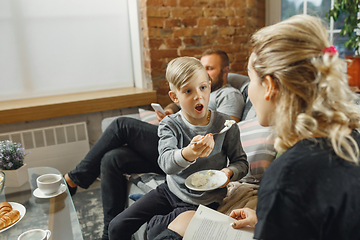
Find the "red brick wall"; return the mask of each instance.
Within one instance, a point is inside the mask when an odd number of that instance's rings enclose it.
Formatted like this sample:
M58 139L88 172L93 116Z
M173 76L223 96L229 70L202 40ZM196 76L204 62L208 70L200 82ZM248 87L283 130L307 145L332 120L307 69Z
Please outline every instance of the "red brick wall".
M169 89L165 77L166 64L174 58L181 56L189 56L200 57L203 51L209 48L217 48L225 51L229 54L231 72L246 74L246 63L249 52L248 40L250 35L259 28L265 26L265 0L141 0L141 15L144 46L144 53L146 77L152 80L153 88L157 90L158 100L159 104L166 105L171 101L167 94Z

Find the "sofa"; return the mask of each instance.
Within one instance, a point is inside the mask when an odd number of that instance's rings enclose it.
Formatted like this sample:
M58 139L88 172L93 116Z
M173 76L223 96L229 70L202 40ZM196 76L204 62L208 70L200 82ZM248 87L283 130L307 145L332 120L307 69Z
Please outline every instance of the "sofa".
M243 198L244 190L240 190L243 186L243 182L251 185L249 193L256 202L258 197L253 197L257 192L257 185L268 165L275 159L276 153L273 146L273 141L270 128L260 126L257 120L254 109L248 97L247 90L249 83L249 77L234 73L228 73L228 84L240 90L243 95L246 104L243 113L241 120L238 124L240 131L240 137L242 142L243 148L247 155L249 164L249 172L247 176L242 179L240 183L229 184L228 189L228 196L221 208L223 213L229 213L233 208L246 206L247 203L239 206L237 199ZM145 173L143 174L134 174L127 177L129 181L128 188L129 197L128 202L130 206L137 197L150 191L160 184L164 182L165 176L151 173ZM155 112L150 110L139 109L139 113L120 116L121 117L131 117L143 120L152 124L158 124ZM147 228L145 223L133 237L136 240L142 240L146 239L145 229ZM102 130L104 131L109 124L118 117L105 118L102 122ZM252 202L252 206L257 204Z

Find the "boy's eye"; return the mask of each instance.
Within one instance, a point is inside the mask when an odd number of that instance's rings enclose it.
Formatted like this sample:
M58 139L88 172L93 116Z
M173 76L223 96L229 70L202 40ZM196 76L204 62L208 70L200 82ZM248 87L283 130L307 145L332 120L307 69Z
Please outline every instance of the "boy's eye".
M185 90L184 93L190 93L192 91L188 90Z
M201 86L200 89L202 90L206 89L206 86Z

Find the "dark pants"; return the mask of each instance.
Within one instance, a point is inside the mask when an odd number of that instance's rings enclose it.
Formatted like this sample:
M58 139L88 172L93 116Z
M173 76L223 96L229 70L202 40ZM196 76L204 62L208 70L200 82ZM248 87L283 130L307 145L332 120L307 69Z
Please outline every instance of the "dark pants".
M183 237L177 233L169 229L166 229L154 239L152 240L179 240L183 239Z
M78 164L76 168L69 173L69 177L79 186L83 188L88 188L96 179L101 174L101 184L104 218L104 230L103 239L108 239L108 226L113 217L124 210L127 196L126 178L122 175L125 173L129 174L133 173L152 172L164 174L157 164L158 152L158 145L157 126L136 119L125 117L119 117L112 122L104 132L82 161Z
M144 223L149 222L148 231L148 240L153 239L163 231L166 229L170 222L174 220L180 213L191 210L196 210L198 206L186 203L181 200L170 191L166 183L160 185L155 189L146 194L138 200L132 205L113 219L110 223L109 228L109 240L130 240L133 233L135 233ZM220 205L217 202L208 206L215 209Z

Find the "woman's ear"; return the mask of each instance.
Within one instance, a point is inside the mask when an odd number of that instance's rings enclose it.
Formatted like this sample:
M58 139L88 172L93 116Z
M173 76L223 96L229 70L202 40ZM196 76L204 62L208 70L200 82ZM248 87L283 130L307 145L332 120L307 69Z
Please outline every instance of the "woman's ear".
M276 96L277 92L276 84L274 78L269 75L267 75L262 83L265 88L265 100L269 100Z
M179 103L176 93L174 91L170 91L168 92L169 96L174 103Z

